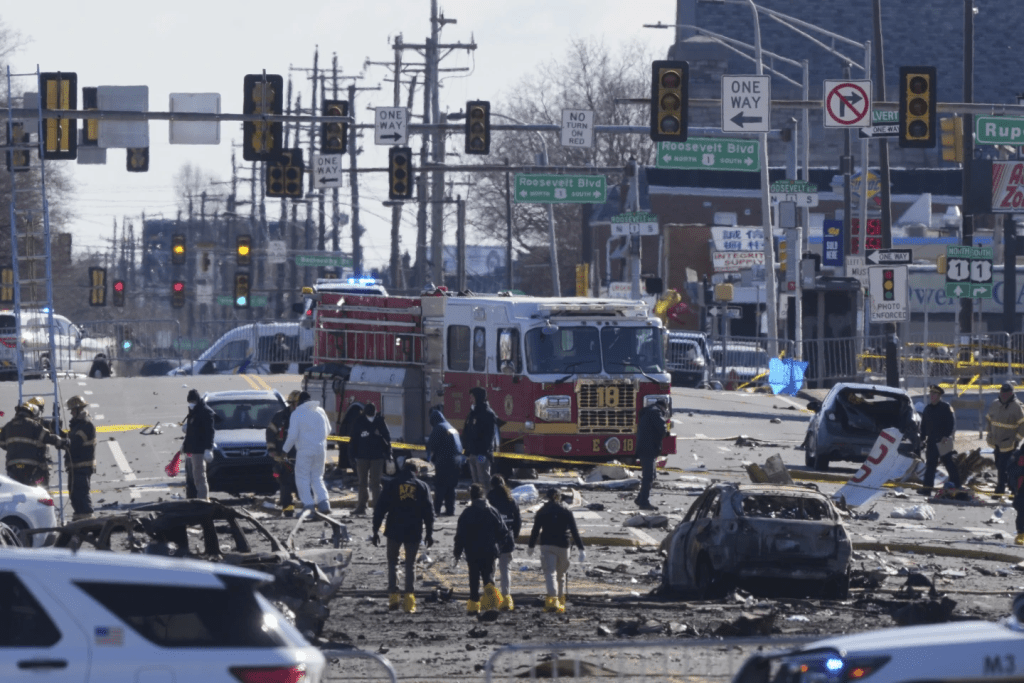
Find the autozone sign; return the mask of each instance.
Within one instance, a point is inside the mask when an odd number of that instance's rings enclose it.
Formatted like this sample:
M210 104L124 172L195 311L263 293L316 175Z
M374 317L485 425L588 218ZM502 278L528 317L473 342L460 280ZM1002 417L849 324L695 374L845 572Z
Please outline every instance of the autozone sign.
M734 272L749 269L755 266L764 266L764 255L763 251L716 251L712 254L713 260L713 265L715 272Z
M992 161L992 211L1006 213L1024 213L1024 162L1018 161Z

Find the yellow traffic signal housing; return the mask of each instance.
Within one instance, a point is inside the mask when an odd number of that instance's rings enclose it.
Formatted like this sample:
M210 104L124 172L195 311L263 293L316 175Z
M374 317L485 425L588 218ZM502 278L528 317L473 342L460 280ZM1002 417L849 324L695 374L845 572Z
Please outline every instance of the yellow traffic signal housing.
M939 255L936 262L938 274L947 274L947 255Z
M281 115L283 111L283 78L279 75L254 74L244 76L243 115ZM282 122L243 121L243 158L248 161L267 161L282 151Z
M292 197L301 198L303 194L304 161L302 149L286 149L268 163L266 175L266 196L271 197Z
M251 261L251 237L248 235L238 235L236 239L236 261L238 266L249 266Z
M777 256L779 270L783 272L787 271L788 255L788 241L784 239L779 239L778 242Z
M725 302L732 301L734 297L734 289L732 283L723 283L721 284L715 285L714 292L714 297L716 301L723 301Z
M171 303L174 308L182 308L185 304L185 283L182 281L174 281L172 284L172 296Z
M8 171L22 172L29 170L30 160L29 151L26 147L21 149L13 149L6 153L6 161ZM28 145L30 142L30 135L24 131L24 124L21 122L12 122L7 126L8 134L7 139L9 145Z
M686 141L688 129L688 63L683 61L670 61L665 60L652 62L650 137L654 141Z
M345 153L347 149L348 125L343 122L323 122L321 126L321 154L332 154ZM340 100L324 100L322 111L323 116L348 116L349 106L348 101Z
M412 188L412 153L410 147L390 147L389 152L388 177L389 199L394 200L411 199L413 195Z
M14 284L14 272L13 268L6 267L0 270L0 304L13 305L15 301Z
M101 267L89 267L90 291L89 306L106 306L106 269Z
M963 119L959 116L940 119L942 155L942 160L959 163L963 163Z
M237 272L234 277L234 299L233 303L235 308L248 308L250 304L250 281L248 273Z
M72 118L45 118L43 124L43 144L40 151L43 159L54 159L73 160L77 158L77 120ZM39 91L43 109L72 111L77 109L77 75L73 73L52 72L39 75Z
M487 155L490 151L490 101L468 101L466 107L465 134L465 153L473 155Z
M900 100L898 113L899 121L899 146L906 148L932 148L936 146L936 69L932 67L900 67Z
M176 234L172 236L171 249L171 261L173 265L184 265L186 262L186 244L185 235L181 234Z
M127 162L126 164L128 172L147 172L149 168L149 147L144 148L127 148Z
M81 146L86 147L94 147L98 146L99 119L84 119L82 127L82 134L80 142ZM98 110L98 89L95 87L82 87L82 109L85 111L94 110Z

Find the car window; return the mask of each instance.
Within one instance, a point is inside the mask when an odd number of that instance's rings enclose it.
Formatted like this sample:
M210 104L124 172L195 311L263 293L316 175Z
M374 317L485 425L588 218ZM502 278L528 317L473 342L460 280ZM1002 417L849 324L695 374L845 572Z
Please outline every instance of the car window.
M234 400L208 400L207 404L214 410L214 426L217 431L240 429L265 429L274 415L285 407L281 402L269 400L250 400L246 401Z
M24 585L13 572L0 572L0 647L49 647L61 640L61 634L54 623Z
M749 518L761 518L788 519L817 521L828 520L832 518L828 504L823 500L798 496L787 496L773 493L745 495L742 501L742 515Z
M712 517L718 514L720 507L720 503L721 491L715 491L710 494L696 514L696 519Z
M706 491L706 492L702 494L694 501L683 520L685 522L690 521L696 517L698 510L700 510L710 493Z
M249 346L249 341L244 339L230 342L224 345L214 356L213 360L218 373L239 366L246 359Z

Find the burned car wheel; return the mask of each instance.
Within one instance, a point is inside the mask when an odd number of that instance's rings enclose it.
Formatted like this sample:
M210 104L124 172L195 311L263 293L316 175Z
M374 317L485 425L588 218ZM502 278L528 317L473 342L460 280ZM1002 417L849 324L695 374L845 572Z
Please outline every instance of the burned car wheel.
M805 466L813 468L815 465L815 457L814 450L811 446L807 445L805 447Z
M707 555L702 555L697 561L695 581L698 597L702 599L715 599L723 597L728 591L730 581L722 574L715 569Z

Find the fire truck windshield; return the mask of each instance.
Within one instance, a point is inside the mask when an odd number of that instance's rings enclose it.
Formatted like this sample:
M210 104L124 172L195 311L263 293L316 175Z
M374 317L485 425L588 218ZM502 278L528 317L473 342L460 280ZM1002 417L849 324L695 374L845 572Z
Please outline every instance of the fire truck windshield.
M528 372L532 374L599 374L604 369L607 374L664 373L663 331L657 328L641 327L609 326L600 329L587 326L561 326L551 331L541 328L529 330L525 336L525 342Z

